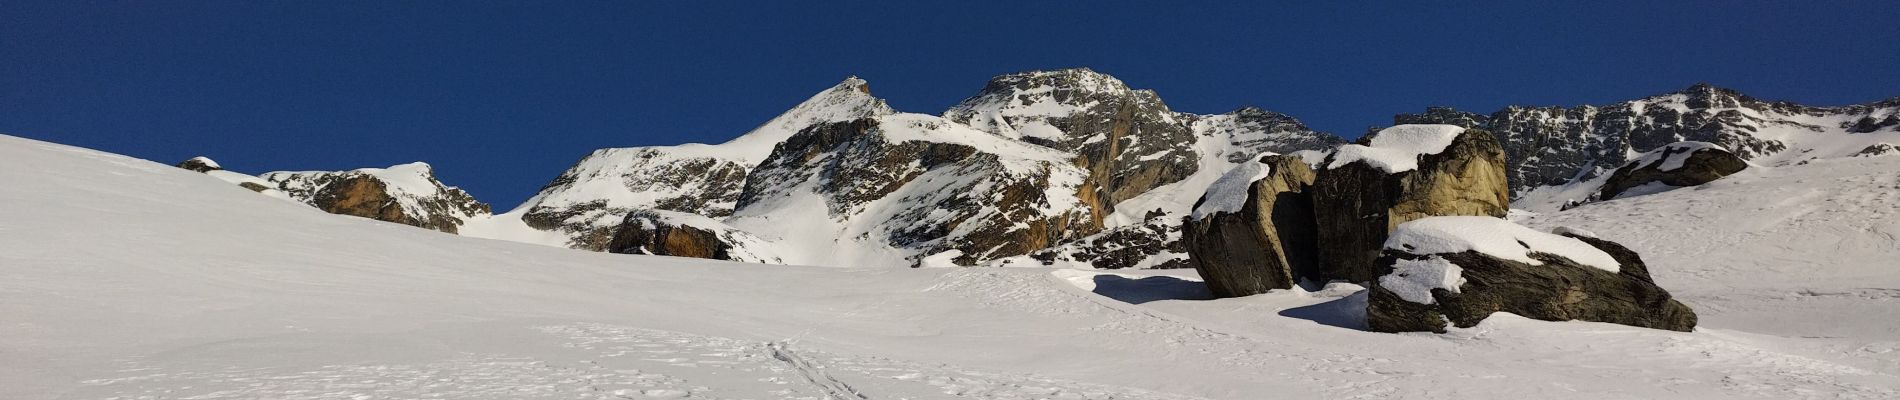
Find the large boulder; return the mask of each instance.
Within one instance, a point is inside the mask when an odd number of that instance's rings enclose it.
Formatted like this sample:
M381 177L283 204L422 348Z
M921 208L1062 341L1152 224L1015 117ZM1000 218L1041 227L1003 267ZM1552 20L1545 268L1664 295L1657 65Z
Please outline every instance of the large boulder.
M1578 230L1559 235L1541 232L1500 219L1488 217L1432 217L1403 224L1383 246L1386 253L1380 262L1393 271L1373 282L1368 299L1367 322L1370 329L1383 332L1445 331L1448 325L1465 328L1474 326L1494 312L1507 312L1535 319L1551 321L1582 320L1690 332L1698 321L1694 312L1654 283L1640 257L1628 248Z
M1196 204L1194 211L1184 224L1182 238L1189 255L1189 264L1196 268L1212 292L1218 297L1237 297L1290 288L1315 270L1318 260L1315 224L1309 190L1316 176L1305 162L1295 156L1269 155L1256 162L1245 163L1221 177Z
M1401 125L1381 130L1356 144L1341 146L1328 157L1316 175L1312 194L1320 246L1319 279L1365 282L1386 274L1388 267L1377 262L1389 232L1400 224L1425 217L1458 215L1503 217L1509 209L1504 154L1496 139L1485 131L1448 125Z
M768 263L782 263L778 257L771 255L762 240L707 217L695 214L660 210L638 210L629 213L615 230L605 250L612 253L657 255Z
M464 222L474 217L490 215L491 207L458 188L444 185L434 177L432 166L418 162L382 168L368 168L346 171L273 172L264 174L262 178L294 199L330 213L361 217L431 229L456 234Z
M1639 188L1654 188L1662 184L1664 189L1700 185L1746 169L1749 165L1742 158L1714 144L1705 142L1677 142L1649 152L1642 157L1618 168L1605 182L1597 198L1603 200L1610 200Z

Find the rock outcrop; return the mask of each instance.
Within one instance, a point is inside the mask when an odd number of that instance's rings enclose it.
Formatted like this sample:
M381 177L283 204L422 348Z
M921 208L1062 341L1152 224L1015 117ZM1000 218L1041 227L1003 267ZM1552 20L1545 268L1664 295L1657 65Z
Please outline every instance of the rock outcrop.
M272 172L262 175L263 179L295 199L330 213L355 216L414 226L456 234L464 221L477 216L486 216L491 212L490 205L478 201L461 189L444 185L434 177L432 167L423 163L411 163L384 168L369 168L347 171Z
M1680 142L1664 146L1624 165L1613 172L1605 182L1597 198L1601 200L1614 199L1632 189L1658 184L1673 187L1683 187L1700 185L1743 170L1748 167L1748 163L1734 154L1714 144L1703 142Z
M1190 255L1189 262L1199 273L1214 295L1221 297L1236 297L1262 293L1274 289L1287 289L1313 274L1318 265L1317 229L1309 191L1316 175L1304 161L1294 156L1272 155L1234 169L1215 183L1196 205L1194 212L1183 225L1183 243Z
M1036 71L994 77L976 94L943 113L949 120L1010 138L1074 153L1074 164L1088 171L1092 192L1086 195L1102 199L1104 213L1112 211L1113 205L1194 174L1200 166L1191 146L1196 142L1188 120L1169 109L1153 91L1131 89L1118 79L1084 68Z
M607 253L660 255L764 263L781 263L780 259L762 248L762 240L707 217L693 214L665 211L641 210L630 213L614 231L606 248Z
M1326 158L1325 165L1317 172L1312 195L1317 224L1320 260L1317 277L1323 280L1369 281L1385 274L1388 267L1377 262L1389 232L1400 224L1425 217L1465 215L1503 217L1509 209L1504 153L1495 139L1485 131L1446 125L1401 125L1379 131L1356 144L1343 146Z
M1688 332L1698 323L1695 312L1654 283L1639 256L1621 245L1577 232L1555 235L1537 231L1499 219L1486 217L1434 217L1403 224L1384 246L1387 253L1380 261L1393 271L1375 281L1370 289L1366 319L1371 330L1384 332L1445 331L1448 325L1468 329L1495 312L1507 312L1534 319L1554 321L1576 320L1602 322Z
M1878 143L1864 148L1860 151L1855 153L1853 157L1872 157L1896 153L1900 153L1900 147L1886 143Z
M895 114L873 118L815 125L785 140L749 176L731 224L769 236L829 240L831 246L890 249L885 254L907 254L903 263L915 265L923 255L955 251L959 254L950 261L967 267L1000 257L1018 256L1099 231L1100 226L1092 217L1100 205L1083 196L1086 172L1071 164L1066 153L982 132L934 116L918 114ZM805 227L789 227L780 222L788 217L808 221ZM787 200L814 199L810 203ZM878 262L896 262L886 257Z
M218 163L207 157L199 156L181 162L175 165L176 167L202 173L210 171L222 170L222 168Z

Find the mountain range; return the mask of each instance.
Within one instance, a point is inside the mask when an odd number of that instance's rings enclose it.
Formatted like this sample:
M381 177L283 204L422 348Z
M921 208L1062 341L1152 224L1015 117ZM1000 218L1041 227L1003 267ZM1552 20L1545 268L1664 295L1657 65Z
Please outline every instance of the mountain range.
M970 97L938 114L900 113L872 94L869 82L852 76L726 143L600 149L582 158L521 205L497 215L465 193L434 180L425 164L332 173L271 173L261 176L267 188L332 212L381 219L466 235L596 251L687 256L782 264L820 265L961 266L1057 265L1102 268L1172 268L1185 266L1181 223L1210 184L1237 165L1268 154L1303 154L1315 162L1347 139L1311 129L1292 116L1251 107L1210 115L1173 111L1154 91L1135 89L1115 77L1082 68L998 75ZM1485 115L1440 107L1394 117L1394 124L1446 124L1492 131L1504 149L1513 208L1544 212L1592 201L1610 172L1672 142L1711 142L1754 164L1781 167L1817 159L1886 154L1900 141L1900 98L1850 106L1820 107L1756 99L1731 90L1698 83L1681 91L1611 104L1568 107L1508 107Z

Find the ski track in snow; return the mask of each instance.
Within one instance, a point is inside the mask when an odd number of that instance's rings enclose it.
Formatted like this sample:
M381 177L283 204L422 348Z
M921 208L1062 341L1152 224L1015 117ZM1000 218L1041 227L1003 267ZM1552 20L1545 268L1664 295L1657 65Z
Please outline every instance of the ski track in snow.
M1050 399L1200 399L1127 388L973 369L941 364L928 365L876 357L846 356L811 350L792 350L792 341L760 342L594 323L534 327L562 341L563 347L580 351L572 359L498 355L468 355L446 362L390 365L373 364L329 365L311 369L249 368L173 371L128 360L119 377L84 380L84 394L116 400L169 399L212 400L222 399L353 400L406 398L427 399L770 399L849 400L883 398ZM854 385L863 385L874 390L862 392Z

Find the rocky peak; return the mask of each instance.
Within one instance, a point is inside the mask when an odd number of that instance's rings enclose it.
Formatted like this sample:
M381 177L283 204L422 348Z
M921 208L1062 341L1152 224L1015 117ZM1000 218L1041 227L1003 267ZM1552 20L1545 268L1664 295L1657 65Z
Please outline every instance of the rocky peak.
M432 167L425 163L417 162L382 168L368 168L346 171L275 172L264 174L263 178L294 199L331 213L356 216L432 229L455 234L464 222L472 217L488 215L491 211L489 205L478 201L461 189L444 185L434 177Z
M724 153L754 164L770 154L772 147L800 131L815 124L848 121L896 113L885 101L872 95L867 81L855 76L849 76L841 82L816 94L785 112L743 135L719 146Z

